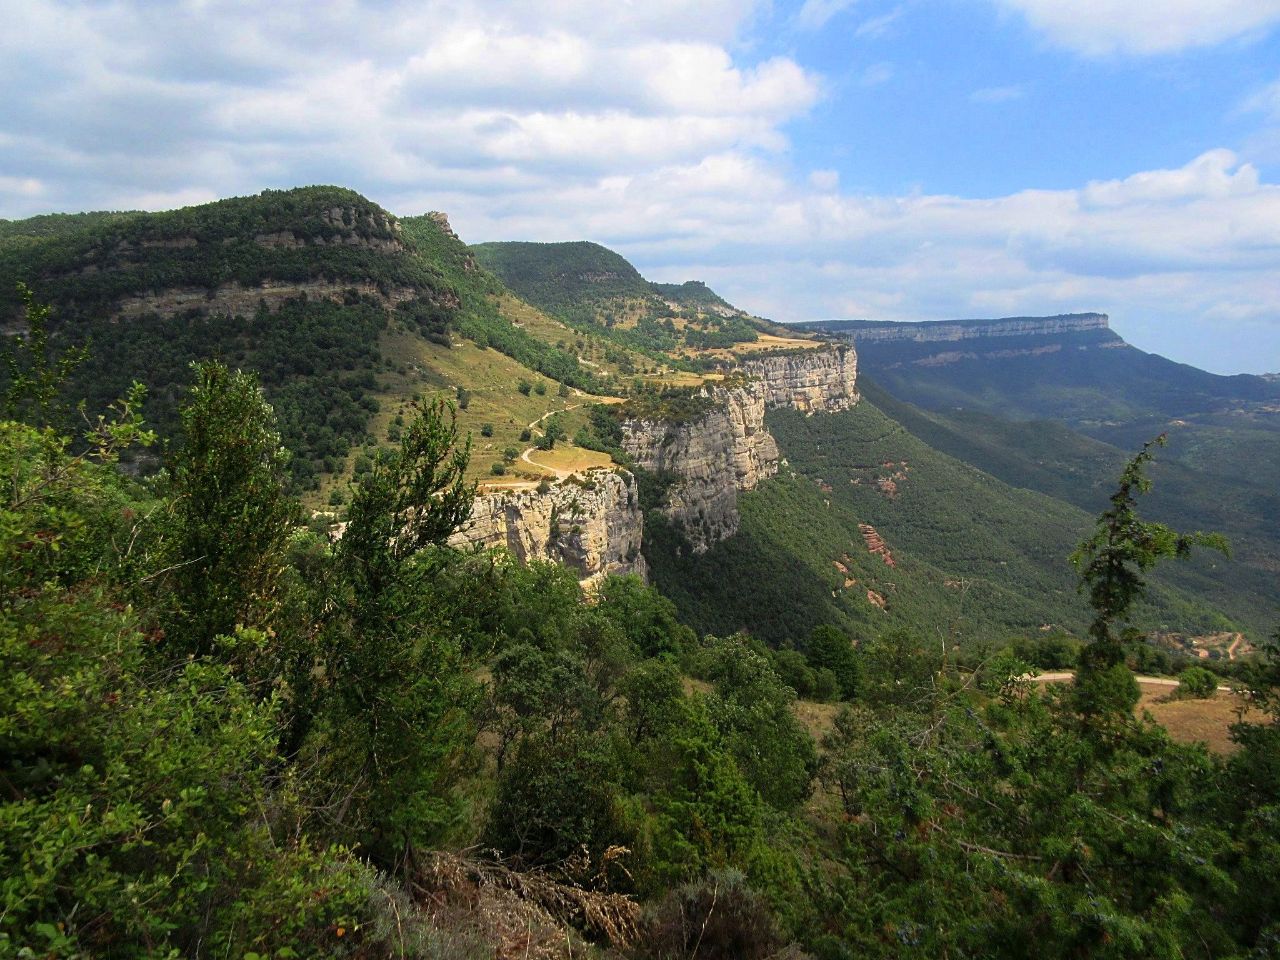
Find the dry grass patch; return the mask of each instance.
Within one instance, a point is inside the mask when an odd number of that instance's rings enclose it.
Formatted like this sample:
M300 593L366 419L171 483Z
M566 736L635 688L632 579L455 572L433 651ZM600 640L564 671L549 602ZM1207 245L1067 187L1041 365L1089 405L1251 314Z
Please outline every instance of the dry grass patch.
M529 452L525 461L561 476L610 467L614 463L608 454L574 446L561 444L550 450L534 450Z
M1139 683L1143 694L1137 709L1149 711L1156 721L1166 728L1173 740L1182 743L1204 743L1210 751L1221 754L1230 754L1238 748L1230 741L1229 726L1240 719L1241 713L1247 706L1246 698L1231 692L1219 691L1210 699L1181 699L1170 696L1174 689L1166 686Z

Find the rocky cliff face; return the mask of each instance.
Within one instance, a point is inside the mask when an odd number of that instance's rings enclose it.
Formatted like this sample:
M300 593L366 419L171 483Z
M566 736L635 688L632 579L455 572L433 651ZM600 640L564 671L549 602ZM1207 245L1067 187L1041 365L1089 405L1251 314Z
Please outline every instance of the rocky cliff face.
M505 548L522 563L538 558L561 563L576 571L580 579L589 584L611 574L636 574L644 578L647 573L641 550L642 519L635 479L631 474L595 470L580 481L569 480L554 485L545 495L535 491L494 493L477 497L469 523L449 541L456 547L479 545L485 548Z
M734 534L739 526L737 495L778 472L779 447L764 423L766 408L795 408L807 413L844 411L856 402L856 353L844 347L758 358L744 363L740 371L748 380L736 376L724 386L710 386L706 392L713 405L704 416L683 423L641 418L622 422L623 448L637 465L668 483L662 512L680 528L696 554L704 552L712 545Z
M768 356L744 361L741 366L743 372L759 381L763 385L766 405L771 408L793 408L807 413L820 412L835 412L849 409L859 398L856 390L857 356L852 348L838 347L831 350L811 350Z
M372 283L362 282L300 281L296 282L265 281L261 284L247 287L236 283L225 284L211 291L200 288L171 288L158 293L122 299L116 309L115 316L126 318L155 314L166 316L182 314L194 309L203 313L224 313L252 315L261 303L273 312L288 300L303 296L313 299L325 299L341 303L349 290L380 300L390 307L419 297L423 292L410 287L394 287L383 289ZM460 304L455 294L445 293L436 297L444 306L455 308Z
M779 456L777 444L764 426L765 390L758 381L731 388L712 388L709 393L714 405L705 415L693 421L676 423L660 420L626 420L623 424L623 447L638 466L669 482L663 512L676 523L697 552L702 553L712 544L732 535L738 529L737 491L753 489L760 479L776 474Z
M986 320L908 322L876 321L829 325L830 332L842 334L856 342L910 341L919 342L952 341L998 337L1056 334L1109 328L1109 316L1099 313L1086 313L1043 317L1022 317Z

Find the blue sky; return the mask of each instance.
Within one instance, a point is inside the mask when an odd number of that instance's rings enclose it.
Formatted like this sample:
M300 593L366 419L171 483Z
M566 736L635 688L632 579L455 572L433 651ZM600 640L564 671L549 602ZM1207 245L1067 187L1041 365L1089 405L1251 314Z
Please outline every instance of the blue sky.
M737 0L601 2L597 0L402 0L142 2L138 0L0 0L6 29L0 38L0 218L57 210L170 207L304 183L338 183L359 190L400 215L443 208L464 239L592 239L619 249L655 280L702 278L742 307L783 320L841 317L925 319L1102 310L1135 345L1219 372L1280 371L1280 0L806 0L790 3Z

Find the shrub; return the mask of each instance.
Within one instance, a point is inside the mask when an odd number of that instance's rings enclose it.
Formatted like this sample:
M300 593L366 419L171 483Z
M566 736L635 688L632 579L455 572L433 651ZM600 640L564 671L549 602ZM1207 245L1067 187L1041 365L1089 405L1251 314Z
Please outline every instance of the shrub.
M654 909L643 929L639 952L645 956L667 960L682 960L696 956L705 960L759 960L777 955L783 944L769 906L765 899L750 888L740 871L726 869L713 872L698 883L686 885L671 891Z
M521 380L519 383L517 388L522 395L527 396L529 395L532 389L532 385L526 380Z
M1216 692L1218 680L1214 674L1204 668L1196 666L1190 666L1179 675L1179 681L1178 694L1184 697L1200 699L1207 699L1213 697Z
M494 433L494 427L492 423L484 423L481 427L480 432L482 437L492 437Z
M499 461L491 464L490 471L494 476L501 476L506 474L507 470L506 464Z

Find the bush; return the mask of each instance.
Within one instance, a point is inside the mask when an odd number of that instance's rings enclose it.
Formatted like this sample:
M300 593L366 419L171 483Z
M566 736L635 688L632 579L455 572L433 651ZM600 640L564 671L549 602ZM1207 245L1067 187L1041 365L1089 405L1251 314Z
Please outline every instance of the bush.
M1218 680L1214 674L1204 668L1196 666L1190 666L1179 675L1178 694L1183 697L1201 699L1212 698L1216 692Z
M653 911L643 929L638 953L659 960L682 960L696 956L705 960L759 960L777 955L783 944L769 906L764 898L750 888L740 871L726 869L711 873L699 883L686 885L670 892Z
M530 429L526 428L520 432L519 438L521 442L530 442L532 434Z
M470 391L460 386L456 388L457 405L460 410L466 410L469 405L471 397Z
M525 739L500 778L485 837L487 843L527 865L559 864L586 848L596 861L608 846L626 841L618 813L616 763L607 742L596 736L576 732L553 741L545 737Z
M521 394L525 396L529 395L532 389L532 385L526 380L521 380L518 385L518 389Z
M507 467L505 463L499 461L491 464L490 473L496 476L501 476L505 475L507 471Z
M534 388L534 393L540 396L545 396L547 389L545 382L539 382Z
M492 423L484 423L481 427L480 432L482 437L488 438L493 436L494 432L494 427Z

